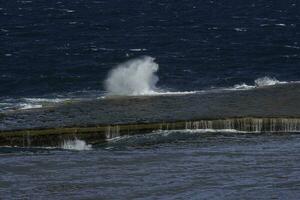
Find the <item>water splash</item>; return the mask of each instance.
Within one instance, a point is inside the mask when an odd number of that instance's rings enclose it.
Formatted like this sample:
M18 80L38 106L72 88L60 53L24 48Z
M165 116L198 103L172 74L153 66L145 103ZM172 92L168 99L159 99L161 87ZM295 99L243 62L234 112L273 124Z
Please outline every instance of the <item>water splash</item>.
M248 85L244 83L235 85L234 86L234 87L229 89L234 90L245 90L257 88L263 87L276 85L283 84L291 83L295 83L297 82L292 82L280 81L275 78L271 78L266 76L264 77L258 78L254 81L254 85Z
M156 73L159 68L158 64L154 62L154 58L148 56L144 56L136 59L133 59L119 65L110 72L107 79L105 81L104 85L106 89L110 95L140 95L151 94L156 93L158 89L157 90L156 84L159 79Z
M109 95L125 96L148 95L178 95L193 94L203 92L211 92L210 90L206 91L179 91L173 92L167 91L163 91L157 88L156 85L159 79L156 73L159 68L158 64L154 62L154 58L148 56L144 56L136 59L133 59L119 65L115 69L111 70L107 78L104 83L105 88ZM245 83L235 85L229 88L215 89L216 91L229 90L246 90L269 86L290 83L288 82L280 81L275 78L271 78L266 76L267 77L262 77L255 80L253 85L248 85Z
M270 85L285 84L289 82L282 82L278 80L275 78L265 77L261 77L263 78L259 78L255 80L255 86L257 87L272 86Z
M85 142L85 141L77 139L73 139L75 140L67 140L62 143L61 148L69 150L79 150L77 151L86 150L91 150L92 148L93 147Z

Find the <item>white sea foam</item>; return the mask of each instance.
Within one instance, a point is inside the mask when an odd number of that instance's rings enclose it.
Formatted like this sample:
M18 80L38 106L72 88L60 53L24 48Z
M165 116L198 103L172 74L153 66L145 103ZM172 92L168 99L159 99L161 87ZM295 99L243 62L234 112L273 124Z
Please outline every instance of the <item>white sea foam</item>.
M61 144L61 148L69 150L79 150L77 151L84 150L91 150L92 148L93 147L85 142L85 141L77 139L73 139L75 140L68 140L64 141L62 145Z

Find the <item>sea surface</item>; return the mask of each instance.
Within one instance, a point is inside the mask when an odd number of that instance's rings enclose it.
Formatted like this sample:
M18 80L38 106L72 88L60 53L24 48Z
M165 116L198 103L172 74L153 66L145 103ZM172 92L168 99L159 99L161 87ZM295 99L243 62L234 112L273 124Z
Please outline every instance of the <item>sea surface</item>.
M105 145L94 146L91 150L87 146L79 151L58 149L31 149L1 148L0 170L1 174L0 185L0 193L1 199L133 199L300 199L300 192L300 162L299 158L300 138L298 134L250 134L186 132L181 131L172 133L166 132L136 136L114 140ZM77 147L84 147L78 143Z
M180 1L164 0L103 0L11 0L0 2L0 118L8 113L45 108L71 102L110 100L117 97L129 101L132 96L155 97L156 101L170 95L172 99L179 97L190 103L188 95L207 94L213 97L215 93L220 94L244 90L252 90L247 94L256 93L253 89L288 85L286 94L292 93L293 84L300 84L300 9L298 0L275 1L263 0L228 1L214 0L184 0ZM107 143L92 146L82 141L67 143L60 147L32 148L0 147L0 199L300 199L300 169L299 152L300 136L296 133L289 134L217 132L179 130L153 133L149 135L115 138Z

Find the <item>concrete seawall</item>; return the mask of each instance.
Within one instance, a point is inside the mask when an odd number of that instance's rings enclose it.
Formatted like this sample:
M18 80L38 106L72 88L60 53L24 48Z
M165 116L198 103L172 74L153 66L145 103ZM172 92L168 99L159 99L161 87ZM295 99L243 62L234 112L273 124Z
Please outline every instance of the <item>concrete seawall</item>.
M266 132L271 133L291 133L300 132L300 118L262 118L247 117L243 118L215 119L184 121L163 122L127 124L103 125L86 127L67 127L57 128L37 129L33 129L9 131L2 131L0 134L0 145L19 146L25 147L34 146L60 146L64 141L69 140L80 139L92 144L104 142L108 139L121 136L139 134L144 134L160 130L166 130L203 129L205 130L210 129L222 131L230 129L250 133L262 133Z

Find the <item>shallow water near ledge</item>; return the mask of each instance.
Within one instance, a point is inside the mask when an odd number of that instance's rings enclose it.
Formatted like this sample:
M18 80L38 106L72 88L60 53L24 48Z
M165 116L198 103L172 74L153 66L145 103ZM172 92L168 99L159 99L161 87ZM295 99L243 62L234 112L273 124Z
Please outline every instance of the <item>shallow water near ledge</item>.
M90 150L79 151L73 150L35 148L31 149L17 148L1 148L0 170L1 174L0 186L0 196L4 198L24 199L28 198L35 199L62 199L79 197L89 199L99 198L104 199L176 199L238 199L253 198L253 194L258 199L299 199L300 182L298 178L300 174L299 156L300 150L300 134L255 134L233 133L207 133L178 131L170 133L155 133L151 135L142 135L111 141L104 145L93 146Z

